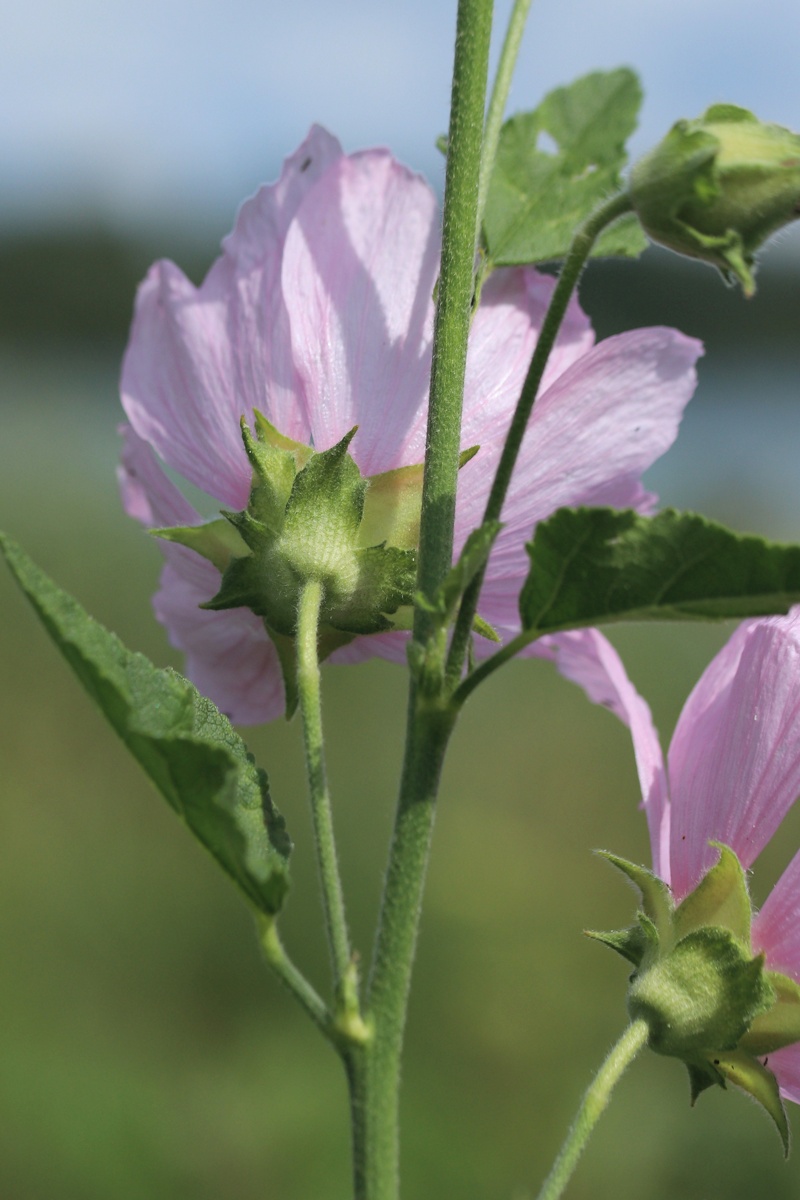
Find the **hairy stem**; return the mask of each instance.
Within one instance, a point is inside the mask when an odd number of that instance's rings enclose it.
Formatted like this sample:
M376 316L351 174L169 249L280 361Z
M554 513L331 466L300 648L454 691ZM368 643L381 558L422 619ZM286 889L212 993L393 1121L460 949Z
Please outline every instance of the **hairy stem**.
M477 224L477 232L479 237L497 151L498 144L512 79L528 14L532 0L515 0L503 45L487 112L484 133L479 189Z
M647 1042L648 1026L644 1020L638 1019L631 1024L610 1052L584 1096L575 1118L551 1171L542 1187L537 1200L559 1200L571 1178L578 1160L599 1118L607 1106L613 1089L626 1069Z
M304 734L307 774L328 941L330 950L337 1007L341 1008L346 1001L344 994L351 971L351 951L333 829L332 813L326 773L322 725L320 675L317 642L320 608L322 600L322 584L315 580L304 584L299 603L297 625L298 687Z
M399 1106L400 1066L407 1006L441 768L455 713L437 694L437 686L423 688L412 675L403 771L364 1013L370 1040L350 1051L347 1060L353 1118L356 1200L397 1200L399 1193ZM420 591L432 594L452 564L456 487L460 453L461 417L476 247L478 187L492 13L492 0L459 0L443 218L443 244L434 335L417 583ZM434 627L429 612L417 607L413 637L423 653Z

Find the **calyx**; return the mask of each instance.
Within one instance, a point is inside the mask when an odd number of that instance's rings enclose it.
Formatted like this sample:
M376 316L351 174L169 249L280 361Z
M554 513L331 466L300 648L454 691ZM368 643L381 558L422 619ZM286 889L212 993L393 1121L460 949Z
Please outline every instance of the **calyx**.
M655 1052L681 1059L689 1070L692 1103L708 1086L734 1084L754 1097L773 1118L788 1154L788 1125L776 1078L767 1066L769 1053L800 1040L800 987L793 979L766 968L763 954L752 954L750 931L752 910L744 871L733 850L714 842L720 856L717 862L677 907L668 886L649 870L607 853L603 856L626 875L642 893L642 908L635 924L627 929L607 932L589 931L589 936L611 947L634 965L628 988L628 1008L632 1019L643 1018L649 1027L649 1045Z

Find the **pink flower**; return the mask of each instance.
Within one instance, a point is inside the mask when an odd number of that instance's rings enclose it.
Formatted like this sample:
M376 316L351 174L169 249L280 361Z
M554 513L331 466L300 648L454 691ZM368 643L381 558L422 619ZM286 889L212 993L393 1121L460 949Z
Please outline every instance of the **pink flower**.
M755 861L800 793L800 607L783 616L744 622L707 668L690 695L678 720L665 764L649 708L630 683L617 653L597 630L584 630L562 636L557 659L563 673L583 687L591 699L609 707L631 730L643 800L649 826L654 871L670 886L677 903L693 890L718 856L710 840L730 846L746 870ZM765 953L766 967L800 982L800 853L796 854L752 923L752 950ZM771 1053L768 1059L784 1097L800 1104L800 1042Z
M198 524L202 519L163 472L163 464L230 510L245 509L252 475L238 426L257 409L284 435L324 451L358 425L350 452L365 476L423 461L439 235L436 199L426 183L380 149L347 156L333 137L317 127L285 164L280 179L245 203L219 257L198 289L168 261L155 264L141 286L122 376L122 400L128 419L120 475L126 511L149 526ZM641 473L670 446L694 386L699 343L664 327L634 331L594 345L590 323L576 302L571 305L547 369L503 516L505 524L492 556L479 612L506 639L518 630L517 598L529 564L524 548L535 523L563 505L594 504L649 509L656 499L641 487ZM457 550L479 520L554 282L531 269L498 270L487 282L471 331L464 403L463 448L479 444L480 452L461 471L456 526ZM183 546L162 544L166 562L154 608L174 644L187 653L187 674L237 722L271 719L283 710L283 686L275 652L260 621L247 609L212 612L197 608L219 588L217 570ZM353 662L376 654L404 662L406 634L394 632L358 638L332 660Z

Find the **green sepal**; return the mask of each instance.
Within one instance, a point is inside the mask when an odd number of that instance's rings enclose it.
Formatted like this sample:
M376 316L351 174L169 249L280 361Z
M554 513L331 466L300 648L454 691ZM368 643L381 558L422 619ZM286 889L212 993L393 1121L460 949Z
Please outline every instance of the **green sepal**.
M233 558L249 554L248 546L228 519L220 518L205 524L197 526L158 528L150 531L155 536L170 542L180 544L194 551L209 561L222 573L228 568Z
M295 478L285 509L281 539L283 545L292 547L291 559L298 576L304 580L337 577L346 569L341 560L354 558L356 540L363 512L367 484L347 450L357 430L355 426L337 443L328 450L314 454ZM341 583L334 583L334 587L341 588Z
M785 1158L789 1155L790 1137L787 1116L781 1097L776 1077L765 1065L750 1055L738 1050L721 1052L709 1059L710 1063L726 1080L747 1093L767 1112L775 1124L781 1139Z
M420 463L395 469L367 478L368 488L365 499L359 537L360 546L367 547L385 543L402 549L416 550L419 542L424 464ZM479 452L477 444L461 452L459 458L459 470Z
M649 940L640 924L623 930L604 931L584 930L586 936L607 946L615 951L635 966L639 967L648 948Z
M281 528L286 507L296 477L313 455L314 450L281 435L260 412L254 410L255 438L243 417L241 423L243 444L253 469L253 478L248 509L253 518L276 534Z
M358 580L347 600L338 610L333 601L327 601L325 610L328 623L341 632L352 634L370 634L394 629L396 623L385 614L392 614L409 603L416 579L416 553L411 550L403 550L393 546L380 545L357 550Z
M668 953L649 964L646 970L632 977L628 995L628 1006L632 1019L644 1018L650 1027L649 1044L656 1052L690 1061L713 1048L734 1049L756 1016L771 1007L775 1000L775 993L764 971L763 956L752 956L727 929L705 927L692 931L671 948Z
M762 1057L783 1047L800 1041L800 985L794 980L778 972L766 971L766 977L776 993L776 1003L767 1011L758 1015L753 1021L748 1032L740 1039L739 1048L757 1057Z
M483 618L477 613L473 619L472 627L474 632L486 639L496 644L500 643L502 639L493 627Z
M265 621L265 628L276 650L283 680L285 699L285 705L284 716L287 721L291 719L297 710L299 702L299 692L297 664L296 642L294 637L274 630Z
M489 267L557 261L565 257L577 228L599 204L619 190L626 159L625 142L635 128L642 94L638 79L632 71L624 68L608 72L594 72L549 93L535 110L511 117L502 128L483 221L483 235ZM635 216L627 216L614 223L597 241L591 255L639 256L647 244ZM556 142L555 154L541 148L543 132Z
M369 478L359 536L359 544L365 547L385 543L404 549L416 550L419 540L424 464L416 464L395 469Z
M257 909L271 916L279 911L288 887L288 859L292 847L283 821L271 801L266 774L255 765L251 755L224 715L176 671L157 669L145 656L129 651L118 638L89 616L76 600L55 585L12 540L0 535L0 545L14 576L32 604L47 631L91 697L162 795Z
M604 858L624 874L641 893L644 914L651 920L657 932L659 941L663 947L668 949L674 940L672 929L673 903L670 890L664 882L649 869L630 862L607 851L595 851L598 855Z
M696 1063L692 1062L686 1063L690 1082L690 1102L693 1107L702 1092L713 1086L718 1086L724 1090L726 1086L725 1077L709 1062L701 1061Z
M751 904L745 873L735 853L729 847L717 842L709 843L720 852L718 861L705 875L694 891L689 894L676 909L674 916L675 935L679 939L702 926L719 926L729 931L745 946L750 947Z
M256 615L266 618L269 614L272 628L280 629L274 606L269 606L263 583L263 566L253 555L249 554L244 557L233 559L223 575L219 589L213 597L199 606L204 610L219 611L244 607L249 607ZM291 633L293 629L293 618L289 609L288 625L280 630L285 633Z

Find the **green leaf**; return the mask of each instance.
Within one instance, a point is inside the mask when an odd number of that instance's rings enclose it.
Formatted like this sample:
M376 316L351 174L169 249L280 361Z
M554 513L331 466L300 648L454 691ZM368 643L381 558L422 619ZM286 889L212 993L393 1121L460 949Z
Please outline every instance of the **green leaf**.
M666 510L649 519L629 510L621 512L609 509L562 509L536 527L534 539L527 547L532 566L520 596L520 614L529 640L556 631L623 620L724 619L783 613L800 600L800 546L774 544L756 536L737 534L701 516Z
M546 262L564 258L577 228L599 204L621 189L621 171L626 162L625 142L635 128L642 95L638 79L632 71L622 68L614 71L593 73L548 94L536 110L510 118L503 126L482 229L491 266ZM591 253L596 256L621 255L636 258L648 245L635 216L627 216L614 224L599 238ZM542 133L555 141L558 150L553 154L540 146Z
M258 910L271 915L278 913L288 887L288 858L292 846L282 819L271 802L266 774L254 765L253 759L225 716L176 671L157 669L145 656L128 651L117 637L89 616L74 599L55 585L12 540L0 534L0 544L11 570L54 641L87 690L157 788Z

